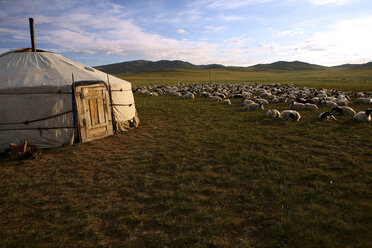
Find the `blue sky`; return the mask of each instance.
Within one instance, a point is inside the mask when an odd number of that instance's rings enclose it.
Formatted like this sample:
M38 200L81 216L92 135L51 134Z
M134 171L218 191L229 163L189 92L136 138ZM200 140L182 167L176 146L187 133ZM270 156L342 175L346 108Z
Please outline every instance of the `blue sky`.
M59 53L67 57L92 66L142 59L154 61L161 60L182 60L197 64L207 64L216 63L225 65L248 66L260 63L271 63L277 61L293 61L297 60L322 65L330 66L348 63L363 63L372 61L372 0L183 0L74 0L0 0L0 53L13 49L30 46L28 18L33 17L35 21L36 47Z

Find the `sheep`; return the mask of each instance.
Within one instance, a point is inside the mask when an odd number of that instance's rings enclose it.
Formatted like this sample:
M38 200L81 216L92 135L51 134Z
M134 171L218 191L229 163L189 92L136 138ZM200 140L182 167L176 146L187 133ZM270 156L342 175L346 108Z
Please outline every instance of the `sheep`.
M304 109L309 110L318 110L318 107L314 104L309 103L305 103Z
M211 95L209 92L202 91L204 92L200 93L200 96L203 97L209 98Z
M225 99L223 102L224 104L231 105L231 101L229 99Z
M180 97L181 95L181 93L177 92L172 92L171 94L172 96L176 96Z
M164 94L163 90L159 89L156 89L156 93L159 95L163 95Z
M279 103L280 102L279 98L275 97L271 99L271 102L274 103Z
M301 117L301 116L298 111L292 110L285 110L281 112L280 117L283 120L288 121L286 120L295 121L299 121Z
M279 102L283 102L281 103L287 102L288 98L289 100L288 96L284 96L286 95L282 96L278 98Z
M209 100L213 101L222 102L223 99L218 96L211 96L210 95Z
M248 92L242 92L242 94L243 98L247 99L251 97L252 94Z
M312 101L311 100L307 100L303 98L296 97L296 102L305 104L308 103L312 103Z
M264 110L264 106L261 104L255 103L251 103L253 104L248 104L244 106L244 109L249 111L256 110Z
M305 109L305 104L301 103L294 102L292 99L289 106L291 109L297 110L301 110Z
M266 105L268 104L268 101L265 99L255 99L254 101L259 104Z
M221 99L225 99L226 97L224 94L216 92L215 92L211 95L213 96L217 96L221 98Z
M239 98L243 98L242 94L232 94L228 97L231 99Z
M365 96L366 95L362 92L357 92L353 95L356 95L354 96L360 98Z
M336 102L338 106L347 106L348 104L347 100L344 100L338 99Z
M361 111L356 114L353 118L359 121L362 121L367 122L371 121L371 119L372 109L370 108L366 109L365 111Z
M280 116L280 112L278 110L274 109L270 109L269 111L268 109L266 116L269 118L274 118L272 119L276 118L279 118Z
M326 103L325 103L327 107L332 107L330 108L337 107L338 106L336 102L332 101L326 101Z
M321 99L317 98L319 97L315 97L311 99L312 103L318 105L319 106L321 102Z
M332 113L327 111L328 112L324 112L319 115L319 120L324 121L329 121L333 119L333 120L337 120L336 119L333 115Z
M356 114L355 110L350 107L346 106L340 106L332 108L331 112L333 116L334 115L351 116L354 116Z
M370 98L359 98L354 102L358 103L367 104L371 104L372 103L372 99Z
M254 101L247 99L246 99L243 101L243 105L251 104L256 103Z
M195 97L193 93L188 93L182 96L184 99L195 99Z
M333 108L338 106L336 102L333 101L321 100L320 105L323 106Z
M316 95L318 98L324 98L328 96L324 93L321 93Z

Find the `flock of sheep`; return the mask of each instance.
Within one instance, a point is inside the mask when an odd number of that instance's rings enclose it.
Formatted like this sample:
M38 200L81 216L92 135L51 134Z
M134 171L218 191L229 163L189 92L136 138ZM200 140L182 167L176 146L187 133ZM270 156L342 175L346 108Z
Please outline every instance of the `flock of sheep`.
M226 104L231 105L231 99L241 98L244 109L248 111L260 110L264 110L264 105L271 103L280 103L289 102L289 109L281 112L275 109L269 109L267 112L267 117L293 121L299 121L302 115L297 111L306 110L318 110L319 107L327 107L332 110L324 112L319 115L319 120L324 121L336 120L335 115L351 116L358 121L371 121L372 109L368 108L364 111L357 112L350 107L352 96L355 100L354 103L372 105L372 92L345 92L333 89L332 90L311 88L304 87L300 88L292 84L281 85L279 84L233 84L203 83L196 83L189 85L184 84L164 85L153 85L134 87L132 92L137 92L151 96L168 95L182 97L185 99L195 99L196 96L203 97Z

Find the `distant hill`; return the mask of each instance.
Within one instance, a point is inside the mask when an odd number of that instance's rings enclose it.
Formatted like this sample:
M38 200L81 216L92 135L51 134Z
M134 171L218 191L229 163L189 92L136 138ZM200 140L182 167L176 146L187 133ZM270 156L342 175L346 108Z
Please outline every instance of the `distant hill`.
M218 64L211 64L207 65L198 65L197 67L201 69L225 69L226 67L222 65Z
M223 69L237 71L299 71L322 70L330 69L331 68L345 70L351 70L372 69L372 62L364 64L347 64L338 66L330 67L323 66L297 61L292 62L280 61L269 64L258 64L253 66L247 67L224 66L219 64L199 65L195 65L188 62L177 60L174 61L164 60L154 62L143 60L136 60L127 62L105 65L94 67L100 70L112 74L119 74L134 73L156 71L165 71L175 69Z
M359 69L357 70L362 69L372 69L372 62L370 62L363 64L359 64L354 67L353 69Z
M139 72L143 70L151 63L153 63L150 61L140 60L137 60L133 61L126 62L120 63L118 63L94 67L100 70L110 74L116 74L132 72Z
M356 64L342 64L344 65L335 66L331 68L342 69L346 69L346 70L358 68L357 67L360 65Z
M164 60L154 62L143 60L136 60L127 62L112 64L94 67L100 70L110 74L133 73L151 71L157 71L173 69L178 68L196 68L198 67L188 62L178 60L174 61Z
M283 61L280 61L269 64L259 64L248 68L258 71L265 71L269 70L270 71L274 70L293 71L297 71L316 70L320 70L325 69L328 67L316 65L298 61L290 62Z
M369 63L361 64L347 64L331 67L334 68L340 69L355 70L368 69L372 69L372 62L367 62Z

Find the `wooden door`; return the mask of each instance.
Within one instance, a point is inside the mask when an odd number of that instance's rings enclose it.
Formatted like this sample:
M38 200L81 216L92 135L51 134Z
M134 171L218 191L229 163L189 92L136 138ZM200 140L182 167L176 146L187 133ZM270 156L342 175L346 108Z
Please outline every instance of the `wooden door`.
M79 129L79 133L82 142L86 142L97 139L105 137L113 134L112 115L111 116L110 98L108 90L103 83L96 83L98 84L76 86L75 93L77 114Z

